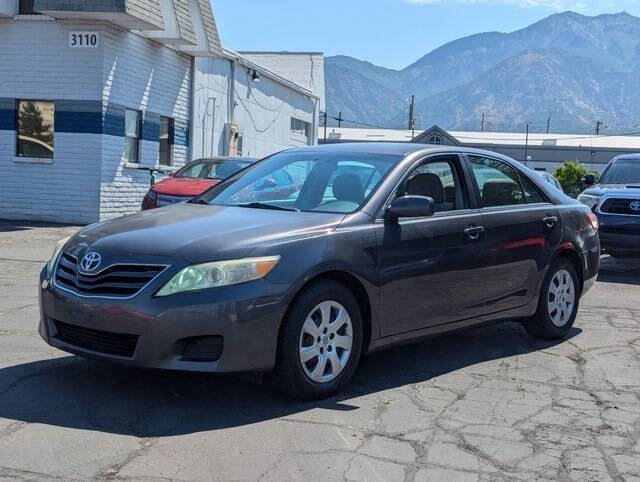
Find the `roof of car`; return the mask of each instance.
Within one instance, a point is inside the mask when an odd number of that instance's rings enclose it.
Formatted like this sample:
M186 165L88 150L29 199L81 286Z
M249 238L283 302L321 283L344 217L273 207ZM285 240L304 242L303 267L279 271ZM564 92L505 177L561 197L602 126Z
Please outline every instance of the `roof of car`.
M626 154L617 156L612 160L640 160L640 153L634 153L630 154Z
M353 143L341 143L325 144L314 146L303 147L296 150L328 152L339 152L379 154L387 154L405 156L422 150L426 154L444 152L460 152L473 153L504 157L494 152L473 148L442 145L424 144L401 142L355 142Z
M229 161L250 162L254 162L258 160L256 158L244 157L219 156L213 157L205 157L196 159L190 162L209 161Z

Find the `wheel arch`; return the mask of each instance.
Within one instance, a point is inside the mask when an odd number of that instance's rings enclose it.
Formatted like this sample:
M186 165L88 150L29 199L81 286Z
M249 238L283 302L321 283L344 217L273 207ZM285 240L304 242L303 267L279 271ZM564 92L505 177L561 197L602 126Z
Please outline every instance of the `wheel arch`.
M359 305L363 326L362 354L366 353L370 344L372 332L372 308L371 299L364 285L358 277L346 271L339 269L332 269L321 272L315 274L303 283L297 290L289 302L283 317L283 320L287 318L291 309L301 294L310 286L314 283L320 280L330 280L339 283L351 291L356 298ZM278 346L280 345L282 333L282 322L279 327L278 340Z
M579 255L571 243L564 243L560 245L560 246L552 261L559 258L564 258L571 262L572 266L574 267L579 278L580 292L582 292L584 285L584 275L582 263Z

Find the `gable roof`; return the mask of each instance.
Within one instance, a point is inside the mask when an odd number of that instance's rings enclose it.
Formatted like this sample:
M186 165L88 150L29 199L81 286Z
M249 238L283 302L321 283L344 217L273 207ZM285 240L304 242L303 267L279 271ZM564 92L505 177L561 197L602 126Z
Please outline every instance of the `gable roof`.
M436 135L440 136L443 140L443 144L457 146L462 145L459 141L437 125L433 125L432 127L426 130L414 138L413 142L418 143L427 144L430 136Z

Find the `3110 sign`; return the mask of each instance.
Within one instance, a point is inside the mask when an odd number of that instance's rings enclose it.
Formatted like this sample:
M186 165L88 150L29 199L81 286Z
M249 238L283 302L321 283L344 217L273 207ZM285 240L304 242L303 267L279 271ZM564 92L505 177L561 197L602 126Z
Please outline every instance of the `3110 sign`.
M99 43L100 39L99 32L69 32L69 47L78 48L95 48L99 47Z

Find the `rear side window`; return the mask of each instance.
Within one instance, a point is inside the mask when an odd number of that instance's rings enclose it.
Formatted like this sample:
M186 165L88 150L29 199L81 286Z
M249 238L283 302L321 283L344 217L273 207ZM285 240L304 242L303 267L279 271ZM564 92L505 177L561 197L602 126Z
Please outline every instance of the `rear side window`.
M196 178L201 177L204 167L205 169L206 163L204 162L199 162L185 168L179 172L176 176L182 178Z
M520 185L518 174L514 168L503 162L493 159L480 156L470 155L469 159L476 182L479 190L481 205L483 207L505 206L525 204L525 196Z
M544 203L549 201L546 197L534 183L527 178L521 174L520 180L522 187L524 191L525 201L528 203Z

